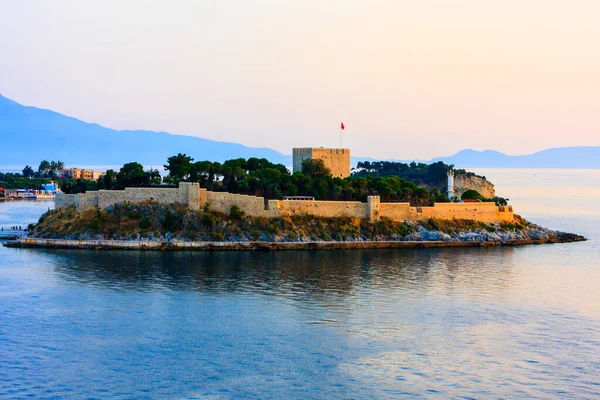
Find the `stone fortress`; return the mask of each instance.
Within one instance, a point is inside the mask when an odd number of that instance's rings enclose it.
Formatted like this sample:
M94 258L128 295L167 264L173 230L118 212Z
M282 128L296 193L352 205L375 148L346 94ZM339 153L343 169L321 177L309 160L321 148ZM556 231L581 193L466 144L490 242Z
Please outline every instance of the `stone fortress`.
M78 211L93 209L103 209L115 204L133 203L151 201L167 205L176 203L183 204L191 210L200 210L207 203L210 210L228 214L232 206L238 206L247 216L274 218L296 216L335 217L348 217L375 221L385 218L397 221L424 220L432 218L449 220L458 219L474 220L487 223L510 222L514 221L514 213L511 206L497 206L491 202L447 203L437 203L432 206L420 207L413 207L408 203L380 203L380 196L369 196L366 203L355 201L322 201L311 199L297 199L271 200L255 196L209 191L195 183L181 182L178 188L127 188L123 190L108 190L92 191L81 194L66 194L60 193L56 195L56 208L75 206ZM306 159L323 159L333 176L346 177L350 175L350 153L349 149L295 148L293 152L294 172L301 170L302 161ZM454 175L448 175L449 190L454 191Z
M302 163L306 160L310 159L319 160L323 160L325 167L329 169L333 177L344 178L350 176L350 149L336 148L319 148L293 148L293 172L302 172Z
M501 222L510 222L514 220L514 214L511 206L496 206L493 202L461 203L437 203L433 206L421 207L413 207L408 203L380 203L380 196L369 196L367 203L356 201L283 200L268 200L262 197L211 191L199 187L198 183L181 182L178 188L127 188L123 190L107 190L93 191L81 194L65 194L61 193L56 195L56 208L75 206L78 211L93 209L101 209L117 204L151 201L166 205L175 203L184 204L191 210L198 210L208 203L210 210L227 214L234 205L240 208L247 216L274 218L302 215L309 215L317 217L348 217L377 221L383 217L398 221L436 219L461 219L474 220L488 223Z

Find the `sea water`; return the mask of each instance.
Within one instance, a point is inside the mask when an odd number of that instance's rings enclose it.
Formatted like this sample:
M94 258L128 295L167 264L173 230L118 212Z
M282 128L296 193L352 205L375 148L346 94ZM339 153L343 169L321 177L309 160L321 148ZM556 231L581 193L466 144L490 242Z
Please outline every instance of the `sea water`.
M600 390L600 171L528 170L481 170L496 185L498 194L510 198L516 212L541 225L584 235L592 240L580 243L502 248L208 253L50 250L0 248L0 398L187 398L216 399L259 398L599 398ZM52 206L52 202L8 202L0 202L0 226L27 225Z

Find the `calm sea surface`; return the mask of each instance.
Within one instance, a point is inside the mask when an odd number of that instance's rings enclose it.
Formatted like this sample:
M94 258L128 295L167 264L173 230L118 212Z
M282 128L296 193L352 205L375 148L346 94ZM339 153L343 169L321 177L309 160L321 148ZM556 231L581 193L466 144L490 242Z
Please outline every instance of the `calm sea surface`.
M203 399L278 398L600 398L600 171L524 170L479 170L497 185L498 194L510 197L517 213L544 226L583 234L593 240L583 243L510 248L248 253L154 253L8 249L0 246L0 398L199 398ZM36 220L52 202L0 202L0 226L23 225Z

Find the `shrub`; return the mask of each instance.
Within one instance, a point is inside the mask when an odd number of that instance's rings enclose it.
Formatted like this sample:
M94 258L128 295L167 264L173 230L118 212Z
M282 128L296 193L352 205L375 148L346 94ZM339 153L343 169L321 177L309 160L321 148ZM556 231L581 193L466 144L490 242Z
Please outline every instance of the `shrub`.
M224 239L224 235L222 232L216 231L214 233L213 231L210 235L211 240L216 241L223 241Z
M464 200L478 200L485 201L486 199L477 191L473 189L469 189L462 194L461 199Z
M494 201L498 206L504 206L508 205L508 202L510 199L499 197L494 197L494 198L490 200Z
M211 214L207 214L207 213L202 215L202 223L206 226L211 228L214 222L214 218Z
M141 219L142 217L141 213L138 212L138 211L134 211L132 212L128 212L127 215L129 218L134 219Z
M245 216L245 212L242 210L236 205L232 205L229 211L229 217L235 220L237 220L241 219Z
M180 230L181 226L180 219L178 213L167 209L164 213L162 222L163 228L167 231L174 232Z
M145 230L149 229L152 225L151 221L147 218L143 218L139 221L138 225L140 229Z

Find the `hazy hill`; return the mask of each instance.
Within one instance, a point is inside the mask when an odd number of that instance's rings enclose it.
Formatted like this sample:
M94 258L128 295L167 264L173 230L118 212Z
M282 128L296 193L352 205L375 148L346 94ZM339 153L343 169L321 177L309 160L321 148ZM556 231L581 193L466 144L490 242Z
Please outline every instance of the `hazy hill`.
M253 148L233 143L214 141L197 137L142 130L128 130L118 131L96 124L88 123L48 110L24 106L0 95L0 133L1 143L0 164L31 164L35 166L41 159L54 160L60 159L71 165L119 165L131 161L137 161L149 165L163 164L169 156L182 152L192 156L197 160L222 161L233 158L263 157L275 162L291 166L291 157L267 148Z
M484 168L561 168L600 169L600 146L569 147L548 149L532 154L515 156L511 156L492 150L481 151L469 150L463 150L452 156L435 158L430 162L442 161L448 164L453 164L459 168L473 168L477 167Z
M274 162L292 166L291 157L267 148L253 148L238 144L210 140L193 136L175 135L164 132L137 130L115 130L92 123L88 123L48 110L22 105L0 95L0 165L36 165L42 160L62 160L69 165L119 165L131 161L137 161L147 165L160 165L166 162L167 157L182 152L192 156L197 160L223 161L234 158L264 157ZM429 162L442 161L460 168L488 167L509 168L600 168L600 147L571 147L551 149L528 155L510 156L491 150L482 151L464 150L452 156L435 158ZM365 157L352 157L353 166L359 161L376 161L376 159Z

